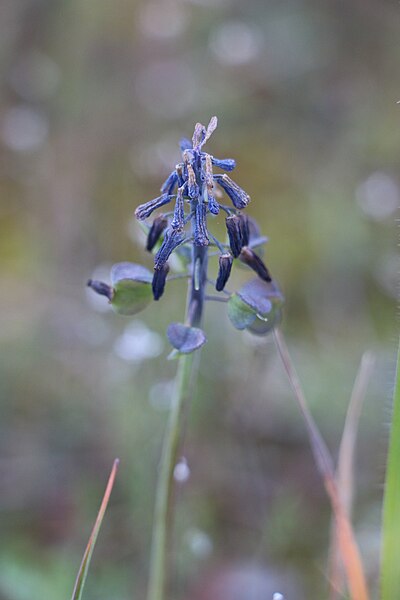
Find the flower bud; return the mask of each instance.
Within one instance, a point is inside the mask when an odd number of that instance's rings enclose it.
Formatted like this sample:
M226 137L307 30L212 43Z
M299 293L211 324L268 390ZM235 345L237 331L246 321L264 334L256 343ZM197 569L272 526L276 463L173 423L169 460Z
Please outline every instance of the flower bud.
M242 248L240 255L240 260L254 270L261 279L266 282L271 282L272 279L268 270L261 258L256 254L248 247L246 246Z
M167 218L163 215L158 215L154 220L152 224L147 237L146 246L146 250L150 252L152 251L154 247L157 243L161 235L167 226L168 222Z
M160 268L155 268L152 283L152 288L154 300L158 300L163 295L165 287L166 281L167 276L169 271L169 267L168 263L164 263Z
M230 247L234 258L237 258L239 255L243 246L242 240L241 225L241 221L238 215L232 215L226 218L226 223L227 231L229 239Z
M229 278L232 269L233 259L232 255L228 253L229 254L224 254L219 257L219 268L216 283L216 287L215 285L217 291L222 291L224 288Z

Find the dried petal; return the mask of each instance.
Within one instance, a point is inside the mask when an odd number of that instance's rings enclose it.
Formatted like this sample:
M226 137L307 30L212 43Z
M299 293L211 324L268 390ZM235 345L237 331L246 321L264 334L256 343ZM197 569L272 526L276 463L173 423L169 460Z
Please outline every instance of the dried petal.
M198 197L199 195L199 187L196 181L196 178L195 173L191 164L187 164L188 182L188 196L193 199Z
M206 134L206 130L204 126L200 123L196 123L192 139L193 149L201 147L202 143L204 143Z
M178 175L176 171L174 169L162 185L160 189L162 193L172 194L173 191L177 183L178 179Z
M184 186L178 188L175 205L174 215L171 223L171 227L176 229L177 228L182 229L184 226L184 201L183 194Z
M194 151L190 148L186 150L182 153L182 155L184 164L187 165L190 163L192 163L194 159Z
M157 243L168 224L167 218L163 215L158 215L154 220L148 234L146 244L146 250L151 252Z
M208 206L210 213L215 214L213 215L218 215L220 211L220 208L218 203L215 199L213 195L209 194L208 195Z
M221 291L223 290L229 278L232 269L233 259L232 255L228 253L220 256L219 259L219 268L216 283L216 290Z
M211 157L212 163L214 165L226 171L230 171L234 170L236 166L236 162L235 160L230 158L224 159L218 159L214 157Z
M218 124L218 120L216 116L213 116L210 120L207 129L202 145L208 140L216 129Z
M185 183L183 174L184 172L184 167L183 163L178 163L175 168L178 178L178 187L182 187L184 184Z
M195 218L193 234L194 240L194 244L197 246L207 246L209 243L206 214L206 207L204 203L199 201L196 206L195 211Z
M172 252L183 242L184 238L184 234L182 230L169 228L165 232L163 243L158 251L155 256L155 269L159 269L165 264L169 257Z
M240 255L240 260L254 270L261 279L266 282L271 282L272 279L268 270L261 258L252 250L246 246L242 248Z
M192 149L192 142L187 138L182 138L179 143L181 152L183 153L185 150Z
M224 175L214 175L214 179L224 190L231 199L233 204L237 209L241 209L246 207L250 200L250 196L227 175L223 174Z
M153 211L166 204L170 202L173 196L166 194L162 194L161 196L154 199L137 207L135 211L135 215L138 220L143 220L147 218L151 215Z
M205 154L205 180L206 188L204 191L204 196L207 203L208 201L208 208L211 213L215 215L219 214L220 208L218 203L215 199L214 192L214 183L212 166L211 157L209 154Z
M165 287L166 281L167 276L169 271L169 267L168 263L164 263L160 268L155 268L152 283L152 288L154 300L158 300L163 295Z
M212 165L212 160L210 155L206 153L205 158L205 178L207 189L209 192L213 190L214 186L213 172Z

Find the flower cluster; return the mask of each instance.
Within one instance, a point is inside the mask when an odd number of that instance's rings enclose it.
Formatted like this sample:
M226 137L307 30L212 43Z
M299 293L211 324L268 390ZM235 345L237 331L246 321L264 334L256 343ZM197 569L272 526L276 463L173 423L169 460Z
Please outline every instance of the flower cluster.
M149 229L146 246L147 250L152 251L162 237L162 243L155 255L152 286L154 299L158 300L163 293L169 269L168 260L172 252L187 242L197 247L204 247L211 244L217 247L220 253L218 273L215 286L217 291L223 291L230 275L234 258L238 258L253 269L261 279L267 282L272 281L269 272L262 260L252 249L260 240L257 235L253 235L257 228L242 211L250 201L249 195L226 174L214 174L214 166L229 173L236 167L234 159L218 159L203 150L204 145L217 127L217 118L213 116L207 128L200 123L196 124L192 140L184 139L180 142L182 161L178 163L161 187L161 196L139 206L136 210L136 217L141 221L148 219L154 211L174 201L174 210L166 215L162 214L155 218ZM226 226L229 244L220 243L209 231L207 222L209 215L218 215L222 209L226 214ZM221 203L222 191L230 198L232 206L227 206Z
M196 124L192 140L181 139L182 159L161 186L162 195L136 208L136 216L147 230L146 250L154 253L154 269L153 273L141 265L125 262L114 264L110 274L111 284L91 279L87 285L95 292L106 297L117 314L130 316L142 310L153 300L159 300L164 291L169 271L169 258L176 249L182 257L188 258L188 298L185 323L171 323L167 330L167 336L176 353L191 353L206 343L206 336L201 327L204 304L206 300L221 300L226 302L228 318L236 329L249 331L257 335L267 335L279 321L282 313L283 297L262 259L254 250L267 241L260 233L256 222L243 212L250 200L249 195L226 174L214 173L214 167L229 172L235 168L235 162L232 158L218 159L204 151L203 147L217 126L217 120L214 116L206 129L201 123ZM232 293L225 289L235 260L239 260L253 270L257 276L243 285L238 291ZM222 243L209 230L209 220L222 212L225 216L226 238ZM218 256L218 272L214 282L208 278L208 259L212 256ZM171 211L156 215L151 223L146 222L154 211L168 205ZM207 286L212 283L221 295L208 295ZM222 202L225 193L231 202L227 205Z

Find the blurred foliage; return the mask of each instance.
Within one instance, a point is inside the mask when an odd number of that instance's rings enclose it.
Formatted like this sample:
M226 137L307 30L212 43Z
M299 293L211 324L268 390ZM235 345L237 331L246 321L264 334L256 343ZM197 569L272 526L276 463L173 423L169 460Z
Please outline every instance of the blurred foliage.
M141 598L145 589L155 480L174 364L165 360L169 350L165 335L168 322L183 320L185 283L169 284L164 297L133 320L114 315L84 287L88 277L102 277L114 261L133 260L152 266L143 249L143 237L132 216L136 205L153 197L178 156L177 140L193 131L193 124L218 114L220 126L209 147L216 156L233 156L238 162L235 179L252 196L249 214L257 218L269 240L265 260L287 296L283 323L314 414L335 455L352 384L363 350L373 348L379 359L362 418L357 467L356 528L372 586L376 582L387 411L393 371L396 285L398 268L395 220L399 203L398 157L400 152L398 125L399 6L389 1L248 0L3 0L0 9L0 265L2 270L0 392L0 599L68 598L113 457L120 456L121 466L86 588L86 600ZM176 598L231 600L230 589L254 588L253 600L281 591L289 598L323 597L330 519L328 503L311 457L305 430L272 343L255 339L231 328L224 305L208 305L204 326L209 342L202 352L201 381L188 418L184 452L192 475L179 486L176 544L171 556L177 566L170 578ZM229 286L232 290L246 278L239 268Z

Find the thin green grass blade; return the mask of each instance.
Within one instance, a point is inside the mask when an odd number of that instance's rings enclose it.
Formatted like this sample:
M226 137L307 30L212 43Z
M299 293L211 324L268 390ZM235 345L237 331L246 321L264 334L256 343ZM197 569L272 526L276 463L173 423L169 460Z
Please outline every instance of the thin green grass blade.
M101 526L111 493L119 463L119 459L115 459L113 465L101 505L82 560L75 584L72 596L72 600L81 600L94 548Z
M400 347L399 347L396 372L391 429L387 461L386 477L384 491L383 525L382 540L381 571L381 600L393 600L400 597L400 576L399 559L400 537Z

